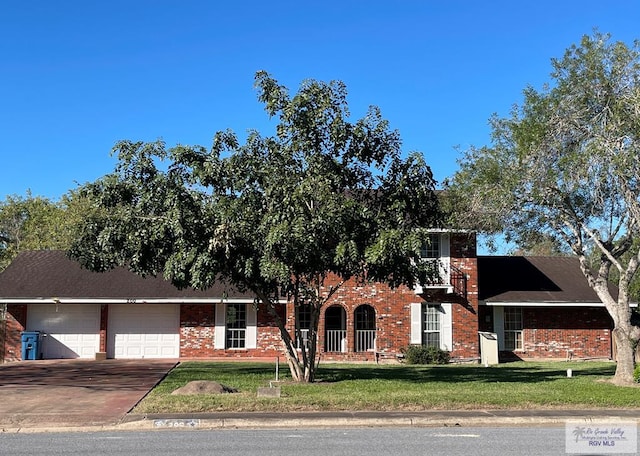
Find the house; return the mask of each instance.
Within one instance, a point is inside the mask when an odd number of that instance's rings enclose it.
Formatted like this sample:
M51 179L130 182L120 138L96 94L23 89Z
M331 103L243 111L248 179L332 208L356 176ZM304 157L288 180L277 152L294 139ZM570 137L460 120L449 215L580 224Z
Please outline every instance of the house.
M479 301L482 316L479 323L481 328L497 333L500 356L507 359L556 358L612 358L612 336L613 322L606 309L581 272L578 257L511 257L478 257Z
M394 357L410 344L434 345L451 352L453 360L472 361L480 358L478 331L496 331L503 357L538 358L565 358L569 353L577 357L611 357L611 321L603 307L588 291L575 261L565 258L477 257L475 234L466 232L437 231L431 234L430 242L423 252L424 261L439 261L440 279L413 289L402 287L393 289L382 283L360 284L347 281L324 308L320 321L318 345L321 359L339 361L375 361L382 357ZM276 357L281 354L280 335L272 317L260 306L254 306L254 296L220 283L205 291L189 289L179 290L160 278L142 278L122 268L96 274L84 269L60 251L35 251L21 253L0 276L0 337L0 358L6 361L21 360L21 332L40 331L44 336L40 345L44 358L204 358ZM279 311L292 334L297 326L304 336L297 343L303 344L310 315L304 307L294 308L292 303L282 299Z

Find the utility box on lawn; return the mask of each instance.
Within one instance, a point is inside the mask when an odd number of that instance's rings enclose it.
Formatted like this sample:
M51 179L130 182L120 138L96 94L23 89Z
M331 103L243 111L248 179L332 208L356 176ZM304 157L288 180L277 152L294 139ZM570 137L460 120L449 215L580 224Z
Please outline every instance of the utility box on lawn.
M499 364L498 349L498 345L497 334L489 332L479 332L480 343L480 347L481 363L486 366Z

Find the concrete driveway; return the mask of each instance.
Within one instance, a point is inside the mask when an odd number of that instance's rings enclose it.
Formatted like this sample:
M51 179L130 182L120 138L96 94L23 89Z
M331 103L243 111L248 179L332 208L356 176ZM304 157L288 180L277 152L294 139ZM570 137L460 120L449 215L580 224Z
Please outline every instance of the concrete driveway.
M106 426L116 424L177 364L177 360L108 360L104 361L82 360L45 360L0 364L0 429L76 427L81 426Z

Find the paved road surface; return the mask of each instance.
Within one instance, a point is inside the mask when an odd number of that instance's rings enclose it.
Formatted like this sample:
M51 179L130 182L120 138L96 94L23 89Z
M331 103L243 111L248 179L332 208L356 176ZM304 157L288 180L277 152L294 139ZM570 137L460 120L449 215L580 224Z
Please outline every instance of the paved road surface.
M508 455L541 456L565 455L565 426L546 427L475 427L401 428L253 430L197 430L185 431L169 430L155 431L10 434L0 435L0 454L17 456L82 454L93 455L120 455L155 456L185 454L191 456L231 455L238 456L276 456L299 454L307 456L345 455L354 456L390 455L415 456L435 455L458 456Z

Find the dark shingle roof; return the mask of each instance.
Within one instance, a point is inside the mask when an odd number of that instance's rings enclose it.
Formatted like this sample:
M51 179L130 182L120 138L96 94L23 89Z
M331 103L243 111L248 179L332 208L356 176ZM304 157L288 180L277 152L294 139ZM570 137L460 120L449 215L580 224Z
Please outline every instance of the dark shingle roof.
M601 303L600 299L589 285L580 268L578 258L574 257L530 257L496 256L494 257L478 257L478 276L479 300L489 302L556 303Z
M150 299L219 298L224 297L254 299L251 293L243 293L228 285L217 283L210 289L203 291L192 289L177 289L170 283L159 277L141 277L123 268L118 268L102 273L93 272L83 268L75 261L69 259L63 251L27 251L19 254L14 260L0 275L0 299L43 298L100 299Z

